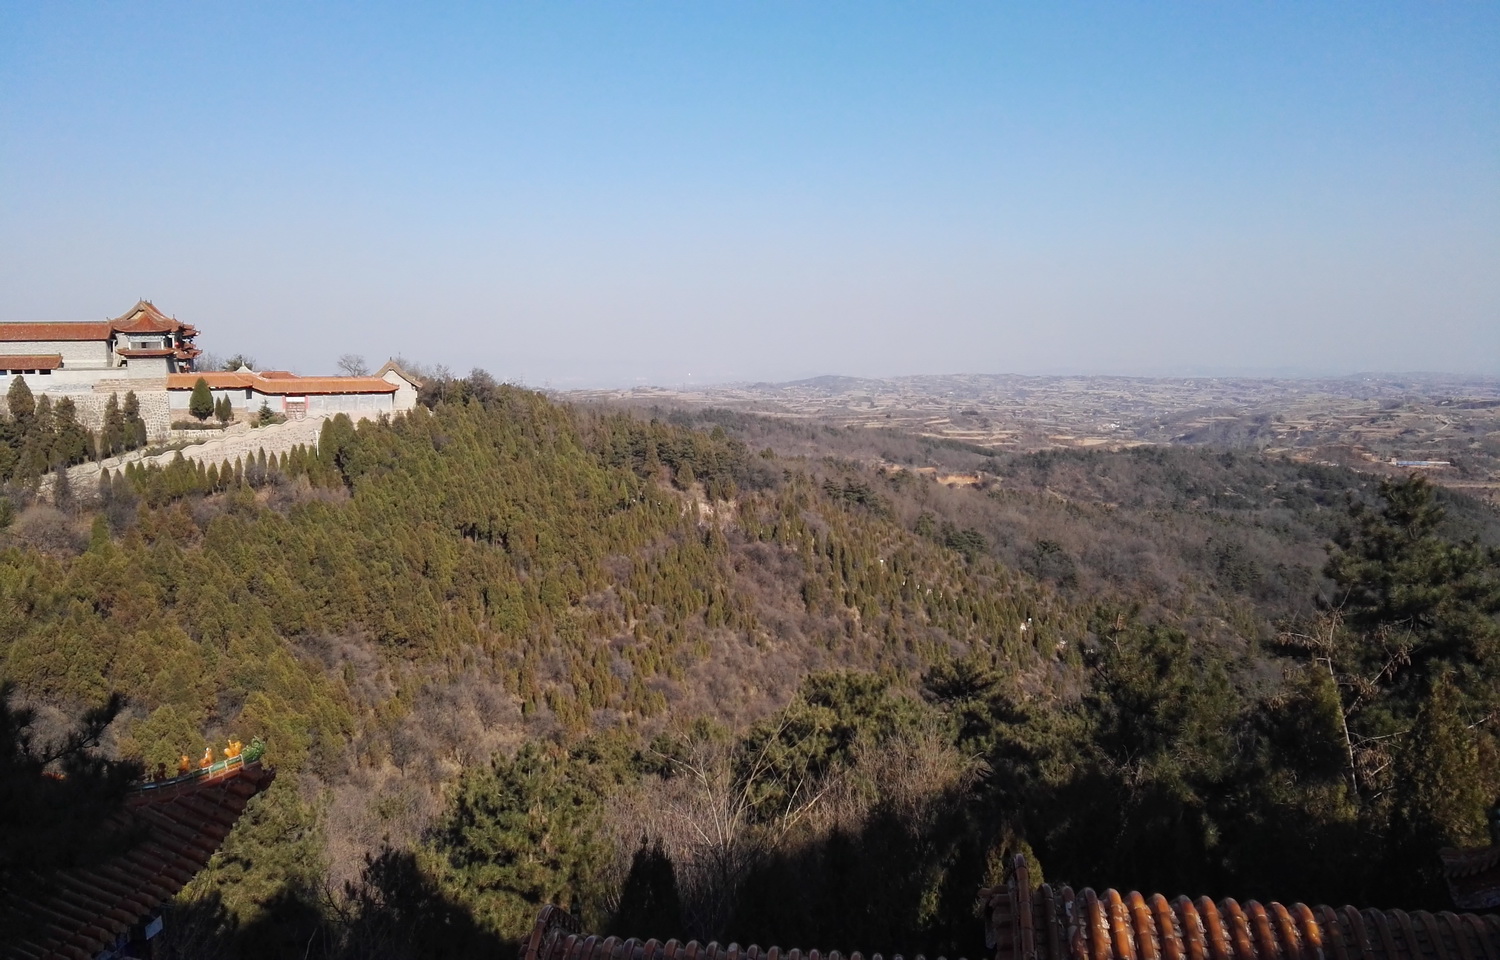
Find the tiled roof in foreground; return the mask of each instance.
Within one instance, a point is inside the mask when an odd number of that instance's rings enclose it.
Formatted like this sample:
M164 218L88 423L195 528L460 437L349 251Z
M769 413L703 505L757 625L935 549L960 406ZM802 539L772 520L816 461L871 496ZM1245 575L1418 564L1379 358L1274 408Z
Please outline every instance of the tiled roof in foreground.
M1009 884L980 892L988 912L987 941L994 946L996 960L1434 960L1500 960L1500 916L1319 906L1293 905L1180 897L1170 901L1161 895L1121 894L1113 888L1097 895L1094 890L1031 884L1025 862L1018 857Z
M523 960L867 960L858 952L841 954L837 951L763 949L754 945L743 947L732 943L726 946L711 942L705 945L695 941L684 943L674 939L666 941L588 935L579 932L579 924L573 917L558 907L549 905L543 908L526 943ZM868 960L884 960L880 954L870 954ZM902 960L901 954L894 954L890 960ZM920 954L911 960L923 960Z
M244 761L237 757L193 774L137 787L128 796L124 809L115 815L122 826L142 828L145 837L125 853L92 866L61 871L16 884L17 890L31 890L5 906L42 920L47 926L26 942L5 945L4 956L32 959L90 960L175 895L208 862L244 810L248 800L270 784L275 774L258 760Z
M1488 847L1462 850L1448 849L1440 851L1444 874L1455 904L1462 909L1489 909L1500 907L1500 844L1493 844Z

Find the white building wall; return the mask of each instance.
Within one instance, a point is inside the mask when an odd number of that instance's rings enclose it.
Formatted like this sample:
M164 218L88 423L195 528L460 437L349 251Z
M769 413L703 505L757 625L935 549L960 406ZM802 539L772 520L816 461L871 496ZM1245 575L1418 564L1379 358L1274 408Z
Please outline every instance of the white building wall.
M0 343L0 355L26 355L30 354L61 355L64 366L76 364L91 366L96 369L107 368L111 362L111 351L106 341L93 340L89 341L20 341Z
M157 379L166 377L169 372L168 358L162 357L134 358L128 360L123 370L118 371L116 375L129 379Z
M234 388L232 389L211 389L210 391L216 404L223 397L228 397L232 408L237 411L254 411L259 409L258 400L252 407L247 395L250 391L244 388ZM167 391L170 410L186 413L190 406L191 390L174 389Z
M346 413L356 418L377 416L394 412L392 401L394 394L324 394L322 395L308 395L307 400L307 412L309 416L329 416L339 413Z
M392 399L392 409L396 412L407 412L413 409L417 403L417 388L409 381L393 370L388 370L383 377L388 382L395 384L398 388Z

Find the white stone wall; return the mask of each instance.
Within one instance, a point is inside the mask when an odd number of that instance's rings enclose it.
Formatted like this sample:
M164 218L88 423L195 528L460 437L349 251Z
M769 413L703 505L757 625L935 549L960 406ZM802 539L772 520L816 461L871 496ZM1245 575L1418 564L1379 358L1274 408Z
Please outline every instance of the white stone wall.
M96 369L90 370L60 369L46 373L14 375L0 374L0 392L8 390L12 382L18 378L24 378L34 393L43 392L87 392L92 390L94 383L107 371Z
M270 456L288 452L301 444L316 449L325 417L309 417L305 420L290 421L261 428L251 428L245 423L231 425L225 432L215 434L213 439L185 447L180 451L185 459L210 464L232 463L236 458L243 460L263 450ZM88 496L97 490L101 468L116 472L127 463L137 462L154 463L164 467L177 455L178 450L146 457L138 450L105 460L103 464L85 463L68 469L69 483L76 495ZM49 496L53 478L49 475L42 479L40 490L43 496ZM201 433L197 431L177 431L178 439L200 439ZM369 419L367 415L354 419Z
M259 401L247 398L248 388L234 388L232 389L211 389L211 393L216 403L222 398L228 396L232 409L244 412L256 412L259 408ZM192 390L173 389L168 391L169 404L174 416L179 419L188 416ZM279 406L273 404L273 409L279 410Z
M155 442L165 439L170 435L171 413L168 407L166 390L137 390L136 395L140 408L141 416L146 425L148 441ZM109 393L92 392L85 394L71 393L52 395L54 402L62 396L69 396L77 406L79 423L97 432L102 426ZM126 389L117 392L120 405L124 403Z
M169 372L168 358L162 357L151 357L147 358L134 358L127 360L124 370L120 371L121 376L129 379L152 378L165 378Z
M300 445L316 448L323 422L321 418L310 418L302 421L291 421L253 430L246 424L235 425L205 442L185 447L180 452L185 459L210 464L220 464L254 456L263 449L269 456L287 452ZM144 458L139 450L106 460L102 464L86 463L68 469L69 483L75 494L87 495L97 490L101 468L116 472L127 463L135 462L152 463L165 467L177 454L177 450ZM44 496L50 493L51 475L42 479L41 489Z

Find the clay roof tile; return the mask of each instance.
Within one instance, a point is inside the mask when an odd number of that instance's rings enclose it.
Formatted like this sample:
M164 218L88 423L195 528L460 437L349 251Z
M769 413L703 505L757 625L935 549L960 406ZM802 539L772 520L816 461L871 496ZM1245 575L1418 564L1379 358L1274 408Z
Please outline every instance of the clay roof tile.
M17 323L0 323L0 342L107 341L113 335L110 322L21 322Z
M62 366L62 357L56 354L46 355L0 355L0 370L56 370Z
M1009 885L981 892L990 909L989 932L996 945L995 960L1319 960L1500 960L1500 916L1488 915L1343 909L1245 901L1178 898L1169 904L1163 897L1106 890L1102 896L1087 888L1076 894L1068 887L1031 886L1024 861L1017 860ZM1067 949L1050 931L1069 929L1072 943ZM1049 931L1049 935L1026 939L1027 929Z
M847 960L866 960L860 953L841 954L837 951L783 951L776 947L764 950L756 945L742 947L736 943L722 945L716 942L702 944L697 941L623 939L616 937L601 937L580 933L576 920L556 906L547 906L542 909L526 942L522 960ZM883 960L879 953L869 955L868 960ZM911 960L925 960L919 955L914 955ZM891 960L903 960L897 953Z
M144 837L125 853L98 864L28 877L5 907L37 917L45 923L24 942L9 947L17 956L52 957L91 957L178 892L208 862L251 797L269 785L275 772L254 761L161 784L145 784L132 791L116 818L122 828L143 828Z

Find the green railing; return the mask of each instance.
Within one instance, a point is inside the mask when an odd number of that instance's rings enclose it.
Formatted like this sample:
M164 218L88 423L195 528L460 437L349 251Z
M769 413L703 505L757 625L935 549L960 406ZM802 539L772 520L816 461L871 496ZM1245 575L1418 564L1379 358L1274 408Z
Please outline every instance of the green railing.
M264 741L258 737L253 739L249 745L244 747L238 756L222 759L211 764L165 780L145 782L139 785L141 789L151 789L226 772L259 760L263 757L266 747Z

